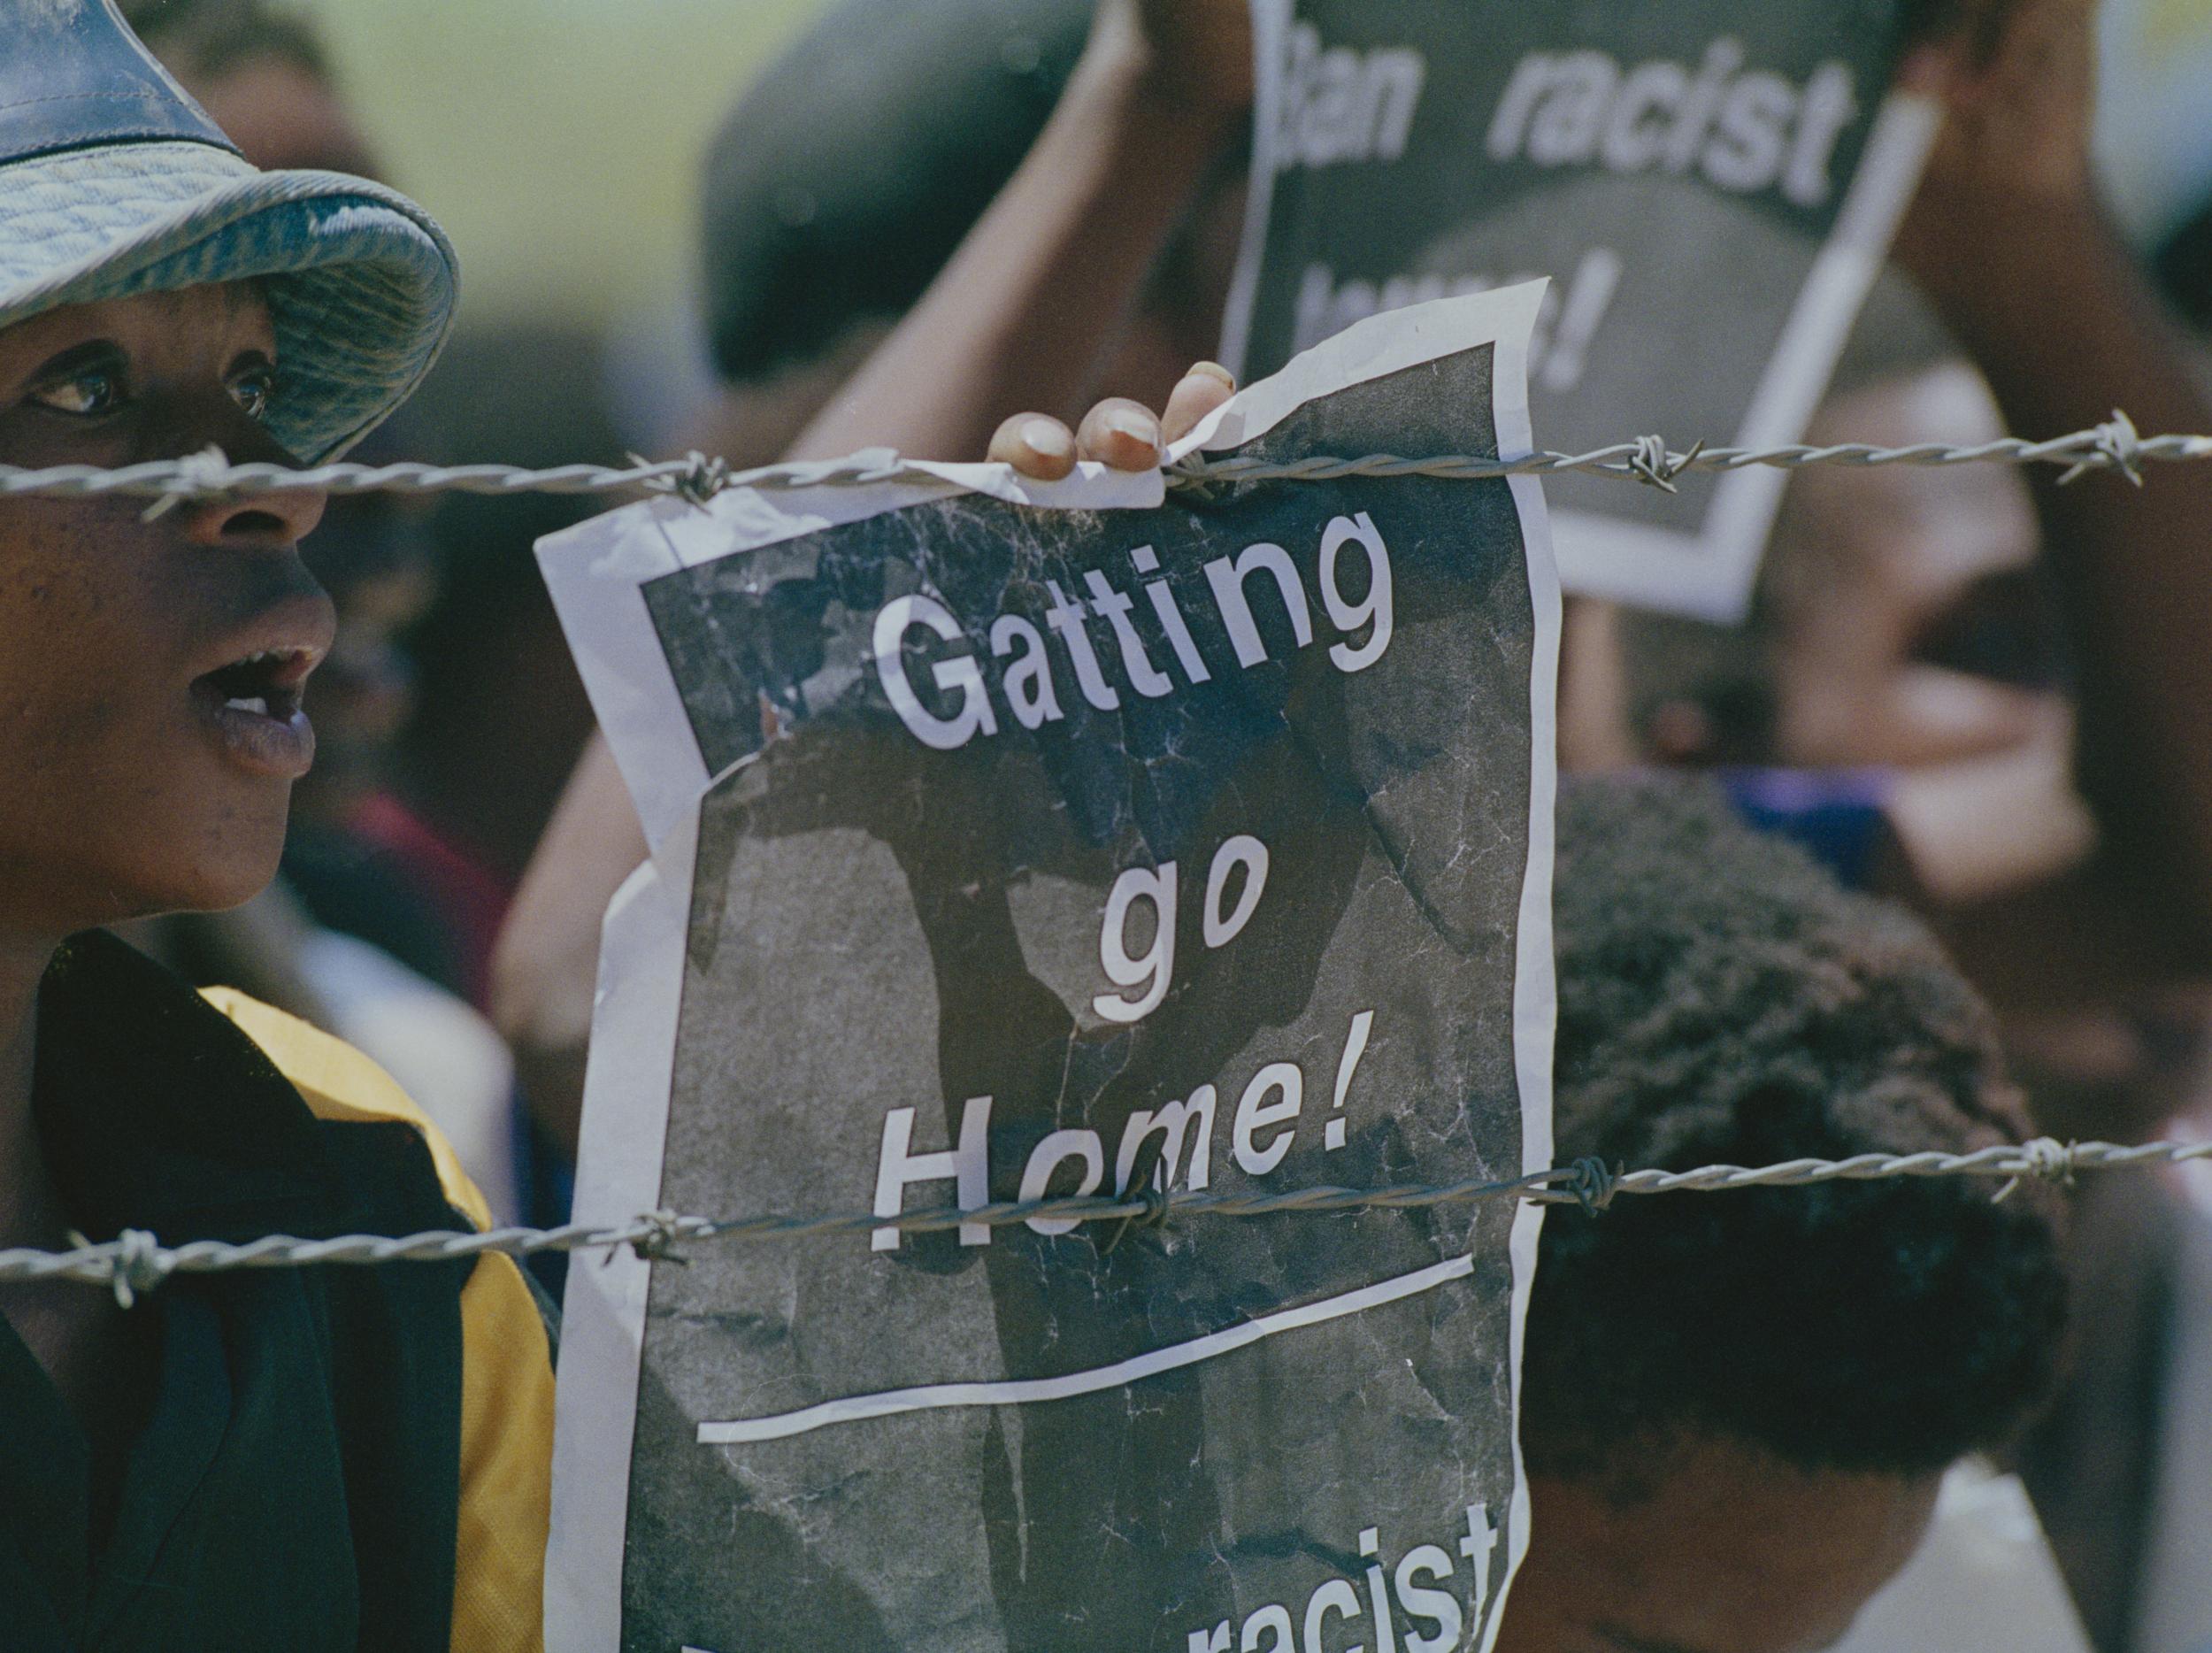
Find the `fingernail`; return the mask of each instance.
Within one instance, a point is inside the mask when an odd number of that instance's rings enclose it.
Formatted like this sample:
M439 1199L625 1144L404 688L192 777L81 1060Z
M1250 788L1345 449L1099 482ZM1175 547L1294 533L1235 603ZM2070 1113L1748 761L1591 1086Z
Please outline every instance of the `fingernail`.
M1071 434L1056 421L1038 419L1025 422L1020 430L1020 439L1031 451L1041 457L1056 460L1071 457L1075 450Z
M1161 434L1156 421L1149 413L1135 409L1118 409L1109 412L1102 421L1108 430L1148 446L1158 446Z
M1194 375L1203 375L1214 378L1226 387L1233 390L1236 385L1235 377L1224 366L1210 360L1202 360L1194 364L1188 372Z

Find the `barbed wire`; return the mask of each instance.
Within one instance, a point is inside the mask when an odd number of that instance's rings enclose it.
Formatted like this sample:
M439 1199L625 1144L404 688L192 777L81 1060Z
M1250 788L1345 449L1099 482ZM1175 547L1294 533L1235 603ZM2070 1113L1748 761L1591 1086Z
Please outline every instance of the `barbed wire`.
M1157 1225L1183 1215L1252 1217L1296 1211L1426 1208L1506 1196L1601 1210L1616 1196L1812 1185L1842 1180L1954 1175L2008 1178L2001 1199L2022 1177L2067 1180L2081 1170L2175 1164L2212 1157L2212 1143L2062 1143L2049 1138L1965 1154L1863 1155L1841 1160L1801 1158L1756 1168L1718 1165L1682 1172L1615 1172L1591 1159L1508 1180L1402 1185L1369 1189L1326 1187L1257 1194L1191 1192L1077 1196L905 1211L712 1219L657 1211L611 1227L588 1224L308 1239L273 1234L249 1242L196 1241L168 1247L142 1229L59 1250L0 1249L0 1284L58 1280L110 1286L125 1304L175 1274L284 1266L459 1260L493 1252L516 1256L631 1246L645 1256L670 1257L678 1244L719 1239L756 1241L1014 1225L1035 1219ZM534 469L504 464L334 463L309 467L232 462L217 448L121 467L0 465L0 497L149 496L153 517L190 499L291 491L575 495L663 490L701 503L730 486L775 489L941 481L889 450L738 471L703 454L619 467L585 464ZM1681 474L1826 465L1941 466L1980 463L2066 465L2062 485L2092 471L2117 471L2139 486L2145 464L2212 460L2212 435L2140 436L2124 411L2104 425L2040 442L2009 437L1969 445L1929 442L1887 447L1862 443L1674 450L1655 434L1573 455L1548 450L1508 459L1482 456L1309 457L1283 461L1190 456L1167 472L1170 487L1415 476L1464 481L1571 473L1617 476L1671 491Z
M874 1234L943 1232L965 1226L1005 1226L1041 1219L1122 1224L1156 1227L1190 1215L1248 1218L1301 1212L1425 1209L1508 1197L1601 1211L1618 1196L1726 1191L1897 1178L1969 1177L2007 1180L1998 1200L2024 1178L2069 1183L2079 1172L2177 1165L2212 1157L2212 1142L2161 1142L2131 1146L2042 1138L1965 1153L1863 1154L1841 1159L1799 1158L1756 1167L1715 1164L1686 1171L1618 1170L1588 1158L1505 1180L1478 1180L1361 1188L1325 1186L1271 1192L1163 1191L1152 1187L1118 1196L1058 1196L972 1207L930 1207L895 1213L769 1214L725 1220L654 1211L613 1226L574 1222L557 1226L429 1231L402 1236L353 1234L317 1240L275 1234L243 1242L196 1240L169 1247L144 1230L127 1229L111 1242L81 1242L64 1250L0 1249L0 1284L64 1280L110 1287L125 1306L174 1275L288 1266L460 1261L491 1253L522 1256L629 1247L646 1257L681 1261L680 1246L710 1241L768 1242Z
M294 492L507 495L669 492L702 503L728 487L778 491L826 486L943 485L943 477L880 448L835 460L784 463L740 471L696 451L677 459L612 466L581 463L539 469L493 463L442 465L411 461L376 465L344 461L299 468L258 461L232 464L218 448L114 468L81 465L27 467L0 465L0 496L94 497L117 495L150 498L152 517L188 501L241 495ZM1764 467L1793 470L1813 465L1940 467L1982 463L2064 465L2063 484L2092 471L2116 471L2139 485L2145 465L2212 460L2212 435L2140 435L2123 412L2104 425L2038 442L2012 437L1965 445L1930 442L1886 447L1863 443L1673 449L1656 434L1574 454L1548 450L1507 459L1479 455L1313 457L1287 460L1188 456L1165 473L1170 488L1202 489L1224 484L1417 476L1465 481L1572 473L1617 477L1672 492L1680 475Z

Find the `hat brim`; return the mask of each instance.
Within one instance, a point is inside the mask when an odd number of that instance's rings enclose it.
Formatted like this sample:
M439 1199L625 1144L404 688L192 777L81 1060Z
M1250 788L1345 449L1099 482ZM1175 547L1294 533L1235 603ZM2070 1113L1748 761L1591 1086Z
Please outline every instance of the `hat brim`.
M457 262L448 238L425 211L393 190L361 179L327 172L264 172L210 143L158 142L95 146L0 165L0 328L61 305L235 281L259 281L277 330L279 388L267 420L273 437L305 463L339 455L406 399L429 368L450 329L457 291Z

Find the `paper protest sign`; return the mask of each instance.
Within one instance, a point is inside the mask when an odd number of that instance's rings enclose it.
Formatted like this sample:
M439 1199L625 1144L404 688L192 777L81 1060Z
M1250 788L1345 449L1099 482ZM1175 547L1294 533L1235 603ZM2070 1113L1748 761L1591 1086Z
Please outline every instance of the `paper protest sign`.
M1801 435L1917 178L1936 120L1925 101L1884 96L1915 0L1676 0L1663 6L1540 0L1503 8L1411 0L1257 0L1261 94L1245 244L1228 316L1225 360L1263 373L1354 320L1403 304L1542 274L1554 279L1532 350L1532 406L1546 448L1578 453L1661 432L1678 451L1696 441L1762 447ZM1563 476L1547 487L1566 588L1719 619L1740 615L1786 476L1760 467L1680 477L1674 495L1602 477Z
M1164 491L1159 473L1027 485L996 466L942 466L943 484L826 488L636 504L546 541L541 562L656 853L610 912L585 1119L579 1215L896 1212L1131 1187L1235 1192L1508 1179L1549 1164L1550 812L1557 606L1540 489L1528 481L1356 478ZM1539 1211L1509 1198L1415 1209L1190 1216L1124 1238L1064 1220L695 1245L680 1262L620 1253L572 1271L563 1350L548 1629L555 1649L1069 1650L1394 1647L1415 1653L1486 1646L1527 1526L1515 1442L1515 1358ZM1234 398L1188 446L1270 458L1390 445L1525 450L1525 347L1540 293L1527 288L1417 308L1355 328Z

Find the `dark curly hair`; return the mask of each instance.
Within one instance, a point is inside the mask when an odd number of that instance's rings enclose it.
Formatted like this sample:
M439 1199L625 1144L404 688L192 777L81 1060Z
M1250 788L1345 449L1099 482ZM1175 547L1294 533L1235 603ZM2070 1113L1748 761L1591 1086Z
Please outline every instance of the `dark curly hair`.
M1555 1209L1546 1220L1526 1339L1523 1434L1531 1465L1542 1472L1587 1478L1686 1437L1716 1436L1754 1446L1798 1467L1916 1475L1938 1471L1965 1451L2001 1444L2027 1420L2047 1389L2065 1311L2055 1196L2036 1184L1997 1203L1988 1181L1948 1177L1618 1199L1602 1215ZM1647 777L1571 782L1560 796L1555 906L1559 1009L1555 1065L1556 1155L1674 1169L1884 1151L1966 1150L2022 1138L2024 1115L2003 1077L1991 1016L1917 923L1893 906L1845 892L1797 850L1742 826L1717 790L1686 780Z

